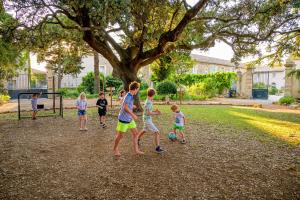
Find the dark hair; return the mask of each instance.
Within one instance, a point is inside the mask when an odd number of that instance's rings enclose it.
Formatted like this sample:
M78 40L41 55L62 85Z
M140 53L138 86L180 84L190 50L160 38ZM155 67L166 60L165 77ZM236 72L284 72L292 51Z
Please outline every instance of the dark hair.
M147 96L151 97L155 95L156 93L156 92L153 88L149 88L147 91Z
M100 96L104 95L104 92L100 92L99 95Z
M140 84L138 82L134 81L132 82L131 82L129 86L129 90L134 90L139 88L140 86Z
M38 95L38 93L34 93L33 95L32 93L32 97L37 97Z
M123 88L119 93L120 95L126 92Z

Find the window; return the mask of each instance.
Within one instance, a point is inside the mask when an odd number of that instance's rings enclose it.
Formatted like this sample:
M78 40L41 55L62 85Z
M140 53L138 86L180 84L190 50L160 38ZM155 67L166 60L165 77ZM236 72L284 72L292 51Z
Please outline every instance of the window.
M195 74L197 74L197 66L194 66L192 69L192 73Z
M16 80L11 80L9 81L8 82L7 88L8 87L7 89L10 90L16 89Z
M99 68L99 71L104 74L105 74L105 66L101 65Z
M209 71L211 73L216 72L218 69L218 67L216 66L210 66Z

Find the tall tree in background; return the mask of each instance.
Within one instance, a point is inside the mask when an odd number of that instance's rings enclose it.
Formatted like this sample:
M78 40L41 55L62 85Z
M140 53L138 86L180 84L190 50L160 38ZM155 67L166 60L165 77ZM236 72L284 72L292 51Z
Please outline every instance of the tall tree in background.
M27 61L27 57L26 50L22 47L22 43L18 43L14 44L14 39L23 37L24 31L20 30L21 31L15 31L15 28L18 24L17 20L15 20L12 16L5 12L3 5L1 0L0 7L0 63L0 93L5 93L4 82L12 78L17 75L17 70L25 67Z
M27 30L42 34L44 24L55 24L67 30L74 30L82 35L82 39L109 61L113 68L113 74L121 78L127 91L130 82L136 80L139 69L151 63L160 57L176 49L190 50L195 49L206 50L215 45L215 41L222 41L231 46L235 54L236 61L243 56L261 53L258 46L261 42L276 43L277 35L299 31L299 11L294 11L295 0L247 0L243 1L223 0L199 0L195 5L191 6L185 0L163 1L134 0L130 1L126 0L81 1L75 0L66 1L62 0L5 0L5 7L15 12L15 16ZM59 16L65 16L68 20L62 21Z
M95 75L94 80L94 85L95 93L98 94L99 94L100 90L100 77L99 73L100 75L99 70L99 55L97 51L93 51L94 57L94 77Z

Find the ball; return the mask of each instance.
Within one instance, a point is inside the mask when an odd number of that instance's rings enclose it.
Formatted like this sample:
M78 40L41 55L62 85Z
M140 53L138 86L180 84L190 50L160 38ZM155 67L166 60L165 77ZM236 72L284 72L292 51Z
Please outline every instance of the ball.
M168 135L168 138L173 141L177 139L177 137L175 133L174 132L170 132Z

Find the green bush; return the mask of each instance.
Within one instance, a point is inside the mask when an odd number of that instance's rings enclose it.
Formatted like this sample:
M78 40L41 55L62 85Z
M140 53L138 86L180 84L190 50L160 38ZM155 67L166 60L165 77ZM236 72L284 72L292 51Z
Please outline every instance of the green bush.
M211 79L209 81L215 85L213 86L217 89L217 93L220 94L224 93L224 91L230 89L233 82L237 77L236 73L232 72L215 72L217 73L203 74L188 74L182 75L182 77L180 79L180 83L187 86L191 86L196 84L197 83L203 82L207 79Z
M289 105L295 102L296 101L294 97L290 96L285 96L279 99L279 104L284 105Z
M157 93L160 95L165 95L176 94L177 92L177 87L175 83L173 82L167 81L166 81L159 83L157 86Z
M268 93L271 95L274 95L278 93L279 91L275 86L271 86L269 89Z
M209 78L204 81L199 83L197 83L193 85L188 88L189 95L194 96L192 97L197 97L201 100L207 99L213 97L217 92L216 85L213 81L213 79Z
M253 88L256 89L266 89L267 87L267 85L266 84L262 82L258 82L258 83L253 84Z
M147 90L149 87L147 83L148 82L142 81L140 83L140 90Z
M10 97L9 95L0 94L0 105L1 105L9 101Z
M84 92L92 94L94 94L94 77L95 77L93 72L88 72L90 73L86 73L88 74L82 78L82 82L81 83L78 87L78 89L77 87L78 92ZM103 78L103 74L100 74L100 79L101 81L100 82L100 88L104 87L103 86Z
M105 80L105 86L108 87L114 87L116 92L117 92L117 90L122 84L123 86L123 83L121 79L114 77L111 75L110 75L106 77Z
M60 88L59 91L62 95L64 98L77 98L79 96L80 92L79 93L78 89L72 88Z
M140 98L141 100L145 100L147 97L147 90L140 90L139 92Z

